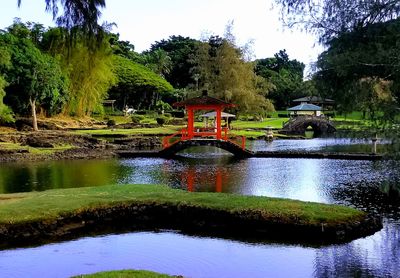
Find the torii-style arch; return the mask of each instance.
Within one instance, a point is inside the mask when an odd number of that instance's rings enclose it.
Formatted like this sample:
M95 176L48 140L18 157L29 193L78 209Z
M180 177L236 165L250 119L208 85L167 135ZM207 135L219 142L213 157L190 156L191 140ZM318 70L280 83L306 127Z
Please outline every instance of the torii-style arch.
M226 108L235 107L235 105L216 98L210 97L206 94L201 95L203 96L193 98L173 104L176 107L185 107L188 118L187 127L176 133L166 137L163 140L163 153L170 155L182 149L190 146L192 144L187 144L188 141L203 141L205 142L198 142L198 145L206 145L205 141L212 144L215 146L226 149L225 144L221 144L221 142L228 142L243 151L245 150L245 137L243 136L239 137L239 141L228 138L228 127L222 127L221 123L222 117L222 111ZM195 111L199 110L216 111L215 127L195 127L194 123L195 115ZM235 152L229 151L235 154Z

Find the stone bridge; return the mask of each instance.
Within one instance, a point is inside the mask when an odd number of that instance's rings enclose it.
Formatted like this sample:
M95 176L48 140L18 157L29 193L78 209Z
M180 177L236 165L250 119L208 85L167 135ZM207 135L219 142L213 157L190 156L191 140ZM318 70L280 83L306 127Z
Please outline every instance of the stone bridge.
M178 152L185 149L195 146L211 146L219 148L227 151L231 153L235 156L241 158L245 158L254 156L254 153L246 149L242 148L238 145L230 141L211 139L193 139L189 140L183 140L169 146L165 148L159 152L160 156L165 157L170 157L174 155Z
M287 134L297 134L299 135L304 134L307 128L310 126L316 135L331 133L335 133L336 129L329 119L323 116L303 116L301 115L296 117L292 118L286 123L284 125L280 133Z

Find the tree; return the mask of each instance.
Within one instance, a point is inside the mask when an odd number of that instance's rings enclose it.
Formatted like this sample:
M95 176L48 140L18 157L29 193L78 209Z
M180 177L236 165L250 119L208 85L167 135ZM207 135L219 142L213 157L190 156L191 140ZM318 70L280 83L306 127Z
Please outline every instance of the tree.
M255 61L255 70L256 74L270 81L274 86L269 95L269 97L273 100L275 105L280 109L285 109L289 106L292 99L303 96L305 93L303 89L303 73L305 65L297 60L290 60L286 50L281 50L271 58L259 59Z
M175 88L181 89L185 88L190 84L194 83L194 79L193 74L191 70L194 65L192 57L196 54L196 46L199 42L195 40L188 37L176 36L171 36L168 40L164 40L158 41L152 44L148 54L150 54L158 50L164 50L168 56L171 60L172 66L169 71L164 73L166 80Z
M172 61L167 52L161 49L157 49L153 51L148 53L144 53L145 66L146 66L151 69L156 73L163 77L167 76L171 71L172 65Z
M128 105L132 105L136 108L149 108L156 104L162 94L173 91L173 87L167 81L144 66L133 62L123 57L115 55L113 59L114 65L114 71L117 77L117 82L109 91L109 97L117 100L117 105L122 108Z
M360 109L369 114L375 118L377 111L384 111L384 118L389 119L395 115L394 109L400 96L398 88L400 88L400 74L398 70L400 65L400 57L398 53L400 26L400 20L397 19L389 22L373 24L355 31L344 33L331 40L328 45L328 49L319 56L317 64L319 70L316 74L315 79L321 91L325 91L333 98L339 102L339 107L341 111L346 112L356 109Z
M3 123L8 123L13 121L13 114L10 108L3 103L3 99L5 95L5 93L4 89L8 84L4 78L1 73L2 72L1 68L8 68L10 65L10 57L9 53L5 47L0 46L0 124Z
M97 47L93 49L85 43L85 34L76 30L74 44L70 45L69 40L68 31L64 28L59 27L55 28L51 28L44 33L41 45L43 50L59 60L63 71L69 78L69 89L68 87L69 100L64 107L63 112L66 114L80 116L90 115L94 112L103 112L102 102L107 96L107 91L115 83L115 77L112 68L112 49L109 42L110 38L107 36L97 42Z
M121 41L119 38L119 34L115 34L111 33L110 35L109 33L109 41L112 51L113 54L121 56L138 63L144 63L144 58L138 53L134 51L135 48L133 44L132 44L128 41Z
M348 32L355 31L373 24L390 20L397 18L400 14L400 2L393 0L343 0L339 1L325 0L274 0L281 7L282 17L289 26L300 24L310 31L315 32L320 36L320 41L326 43L340 34Z
M102 27L98 24L98 20L101 15L100 9L106 6L105 0L45 0L46 7L46 11L52 12L54 21L56 19L57 24L67 29L67 30L71 30L76 27L77 27L90 39L94 37L98 34L102 32ZM63 14L59 15L59 9L61 6L63 10ZM22 5L21 4L22 0L17 0L18 6Z
M38 106L50 114L59 110L66 99L67 80L56 60L50 56L42 53L29 39L23 38L18 38L11 34L2 34L0 37L0 45L6 45L10 52L11 66L5 70L6 78L9 84L6 88L6 93L5 101L12 107L14 111L24 114L30 109L33 120L33 126L34 130L38 130L37 123L36 110Z
M206 89L211 95L237 104L240 111L251 113L261 113L273 111L273 105L265 98L266 92L259 89L266 89L266 86L256 87L262 84L254 72L254 64L250 62L245 62L242 50L234 45L234 35L229 35L230 40L216 36L210 37L208 41L198 45L198 49L194 60L196 64L192 71L199 75L199 85L200 89Z

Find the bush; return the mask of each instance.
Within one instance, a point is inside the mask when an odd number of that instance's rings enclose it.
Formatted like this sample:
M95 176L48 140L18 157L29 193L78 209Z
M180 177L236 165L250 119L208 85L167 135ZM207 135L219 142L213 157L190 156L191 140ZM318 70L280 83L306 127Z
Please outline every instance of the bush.
M139 124L141 121L145 119L146 118L142 115L138 115L136 114L132 116L131 119L134 124Z
M168 111L168 113L170 113L173 117L178 118L184 118L185 116L185 115L184 111Z
M115 120L111 119L110 119L107 121L107 126L109 127L117 125L116 124Z
M162 126L163 125L166 123L166 118L164 117L157 117L156 120L158 124Z
M164 113L164 117L168 118L169 119L173 116L169 113Z
M287 118L290 116L288 114L278 113L278 118Z
M147 111L145 110L137 110L136 113L138 115L146 115L147 113Z

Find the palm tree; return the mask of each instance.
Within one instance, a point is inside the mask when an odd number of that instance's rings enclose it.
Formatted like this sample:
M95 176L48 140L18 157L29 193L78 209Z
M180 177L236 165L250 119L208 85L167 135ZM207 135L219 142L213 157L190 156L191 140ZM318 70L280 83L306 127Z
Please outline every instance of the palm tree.
M100 9L106 6L105 0L45 0L46 7L46 11L52 12L53 18L57 24L66 28L70 30L73 28L77 27L86 34L90 38L96 36L102 29L98 22L101 15ZM63 14L59 15L59 5L60 3L63 9ZM21 4L22 0L18 0L18 6L22 5Z

